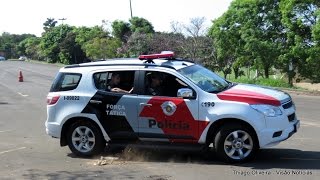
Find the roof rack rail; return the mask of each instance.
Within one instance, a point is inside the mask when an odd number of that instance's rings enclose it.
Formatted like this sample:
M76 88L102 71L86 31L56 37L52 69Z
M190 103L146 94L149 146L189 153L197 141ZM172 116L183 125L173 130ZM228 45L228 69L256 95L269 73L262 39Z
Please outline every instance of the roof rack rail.
M64 68L70 68L85 67L89 67L106 66L147 66L162 67L177 70L172 66L171 66L163 64L158 65L156 64L149 63L139 64L126 63L122 63L120 64L89 64L83 65L77 64L65 66Z

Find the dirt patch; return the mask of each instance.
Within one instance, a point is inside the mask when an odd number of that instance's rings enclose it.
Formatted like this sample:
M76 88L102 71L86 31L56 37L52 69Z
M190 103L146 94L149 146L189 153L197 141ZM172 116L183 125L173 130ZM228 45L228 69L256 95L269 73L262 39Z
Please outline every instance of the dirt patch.
M127 164L127 162L120 159L118 158L120 157L108 156L105 157L103 156L102 155L100 159L93 162L92 164L96 166L114 165L123 165Z
M203 156L202 156L197 153L192 153L187 151L183 153L184 152L174 152L167 150L158 151L157 149L147 149L132 147L128 146L128 147L119 152L106 152L106 154L101 156L100 159L97 159L90 162L88 162L88 164L97 166L116 165L123 165L131 163L148 162L169 162L174 163L172 162L179 163L197 163L202 162L204 161Z
M307 83L303 82L301 83L295 83L294 86L298 87L311 91L320 91L320 83L315 83L311 84L313 83Z
M290 94L303 95L316 96L320 96L320 91L316 91L304 90L296 89L298 90L292 89L279 89L286 92Z
M127 164L130 162L142 162L150 160L152 158L154 158L151 151L138 150L138 149L130 147L128 147L126 148L120 152L114 153L110 153L109 155L105 156L101 156L99 160L95 160L93 163L89 163L91 164L99 166L112 165L122 165Z
M118 154L120 159L127 161L137 161L139 162L148 161L153 158L154 158L154 154L150 151L145 150L136 148L134 147L132 147L128 146L130 147L125 148L122 153Z
M299 88L301 89L284 88L280 88L278 89L287 92L291 94L302 95L319 96L320 96L320 83L314 84L310 83L306 83L305 82L301 83L295 83L294 86Z

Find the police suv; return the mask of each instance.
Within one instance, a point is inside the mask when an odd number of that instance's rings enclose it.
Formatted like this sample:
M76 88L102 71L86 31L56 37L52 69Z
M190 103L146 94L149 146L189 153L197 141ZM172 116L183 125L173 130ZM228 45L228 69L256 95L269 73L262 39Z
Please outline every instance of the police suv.
M174 58L173 53L165 53L139 56L139 59L117 59L72 65L61 68L54 81L47 97L47 119L45 123L47 135L60 139L60 146L68 145L73 153L80 156L90 156L100 153L106 145L118 145L137 144L148 147L153 146L159 147L190 148L209 149L225 162L242 162L252 158L258 149L273 146L295 134L300 126L299 120L297 119L295 106L290 96L286 93L276 90L255 85L237 84L229 82L202 66L191 61Z

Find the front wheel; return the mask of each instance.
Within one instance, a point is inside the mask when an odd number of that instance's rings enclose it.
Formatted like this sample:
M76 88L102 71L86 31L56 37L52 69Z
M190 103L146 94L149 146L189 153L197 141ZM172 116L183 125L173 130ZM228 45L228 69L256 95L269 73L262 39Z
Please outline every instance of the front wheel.
M240 124L228 124L224 126L217 132L217 133L214 139L215 150L219 158L220 158L224 161L229 162L244 162L252 158L258 148L258 142L252 130Z
M80 121L73 124L72 124L69 130L67 135L68 145L71 151L75 154L83 157L95 155L101 153L104 147L105 146L103 137L101 131L93 124L89 122L80 122Z

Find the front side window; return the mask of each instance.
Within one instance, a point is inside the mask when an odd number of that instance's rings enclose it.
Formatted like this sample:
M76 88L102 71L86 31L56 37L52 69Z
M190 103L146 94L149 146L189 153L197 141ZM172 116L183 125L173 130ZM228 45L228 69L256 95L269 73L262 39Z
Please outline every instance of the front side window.
M78 73L59 73L56 77L54 82L51 87L50 92L56 92L63 91L67 91L76 89L80 81L82 75Z
M134 77L135 71L110 71L108 72L99 72L94 74L93 77L94 83L96 88L103 91L107 91L119 93L132 93L134 85Z
M177 93L180 88L184 88L188 87L188 85L178 78L173 75L167 73L151 71L147 71L145 74L145 83L144 81L145 87L144 85L145 90L145 94L144 95L156 96L160 96L177 97Z
M199 87L203 90L207 92L213 93L217 93L222 91L228 88L230 84L227 81L211 71L201 66L197 65L194 65L178 70L181 74L188 78L192 81Z

